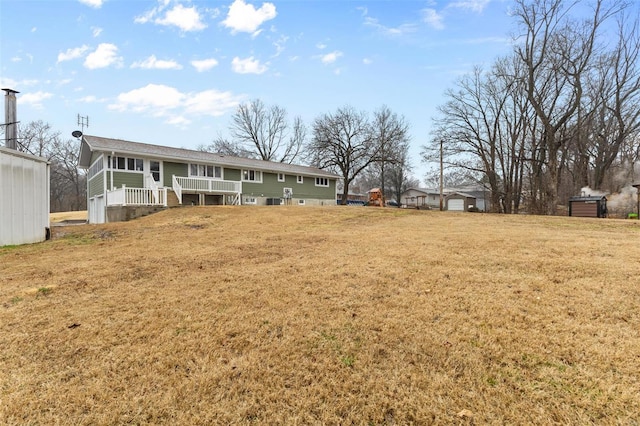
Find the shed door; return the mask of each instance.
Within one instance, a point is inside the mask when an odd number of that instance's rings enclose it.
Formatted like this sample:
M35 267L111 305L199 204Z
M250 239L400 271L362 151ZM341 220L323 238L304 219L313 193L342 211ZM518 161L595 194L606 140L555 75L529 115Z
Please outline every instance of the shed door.
M448 199L447 207L449 211L464 211L464 200L462 199L450 199L449 201Z

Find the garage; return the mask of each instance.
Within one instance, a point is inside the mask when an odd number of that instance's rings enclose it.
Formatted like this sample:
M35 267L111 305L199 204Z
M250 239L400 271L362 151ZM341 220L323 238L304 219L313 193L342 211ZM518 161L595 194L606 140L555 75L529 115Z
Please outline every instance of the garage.
M476 204L476 198L473 196L465 193L459 192L455 192L446 196L445 201L446 210L451 211L461 211L459 212L477 211Z
M452 211L464 211L464 200L462 199L449 199L447 205L447 210Z

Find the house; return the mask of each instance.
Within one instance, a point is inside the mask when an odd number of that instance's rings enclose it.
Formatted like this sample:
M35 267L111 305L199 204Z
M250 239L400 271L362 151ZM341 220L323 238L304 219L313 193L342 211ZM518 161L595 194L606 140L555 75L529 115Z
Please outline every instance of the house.
M401 198L400 202L406 207L413 208L420 208L439 209L440 205L440 194L438 190L415 188L409 188L401 194Z
M460 201L452 201L452 208L448 208L447 202L447 198L453 194L459 194L449 199L458 200L468 198L472 205L479 211L487 211L490 207L490 191L480 186L466 185L468 186L447 187L443 188L443 210L456 210L460 209ZM440 209L440 193L439 189L414 188L409 188L401 194L401 201L405 207L416 208ZM464 210L468 211L469 202Z
M32 155L8 148L0 147L0 246L13 245L41 242L49 237L50 187L50 163L44 158Z
M222 155L213 153L86 135L82 135L78 166L87 170L87 201L89 223L98 223L125 220L156 210L170 206L189 205L335 205L337 175L318 168Z

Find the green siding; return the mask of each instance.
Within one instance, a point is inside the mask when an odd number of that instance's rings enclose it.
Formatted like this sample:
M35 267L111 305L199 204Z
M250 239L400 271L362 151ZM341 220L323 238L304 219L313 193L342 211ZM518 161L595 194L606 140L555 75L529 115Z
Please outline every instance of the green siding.
M271 173L263 173L263 183L243 182L243 193L270 198L277 198L283 196L283 188L287 187L292 188L294 199L320 199L335 200L336 180L329 180L329 187L323 187L315 186L315 178L311 177L305 176L302 184L297 183L297 176L291 175L285 175L285 182L277 182L277 174Z
M173 187L172 176L174 175L178 177L188 177L188 165L184 163L178 163L163 161L163 185L166 187Z
M93 177L89 182L88 196L89 198L104 192L104 173L100 172Z
M241 171L238 169L234 169L224 168L223 176L224 180L235 181L240 181L241 179Z
M142 173L115 171L113 173L113 187L118 188L122 187L123 183L126 187L137 188L144 188L144 179ZM107 173L107 187L111 190L111 179L110 174L113 172L109 171Z

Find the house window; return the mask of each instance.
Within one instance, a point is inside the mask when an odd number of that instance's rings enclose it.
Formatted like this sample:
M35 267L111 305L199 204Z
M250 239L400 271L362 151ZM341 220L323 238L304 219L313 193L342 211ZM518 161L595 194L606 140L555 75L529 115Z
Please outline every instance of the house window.
M254 197L245 197L244 200L244 204L257 204L257 199Z
M302 184L303 182L303 176L299 175L297 177L297 183Z
M218 166L199 164L189 164L189 175L193 177L201 177L218 178L222 178L222 167Z
M88 178L89 179L90 179L97 174L103 170L103 161L104 161L102 157L100 157L97 161L93 163L89 169Z
M115 157L108 156L107 163L109 168L117 170L140 171L144 170L143 164L143 160L139 158Z
M126 170L126 158L124 157L116 157L114 158L115 162L115 167L113 168L120 170Z
M315 186L327 187L329 186L329 182L328 178L324 178L316 177L315 180Z
M258 182L262 182L262 175L260 171L254 170L243 170L242 173L242 181Z
M298 201L298 205L305 205L305 200L303 199L299 199Z
M277 178L278 182L285 182L285 174L283 173L278 173Z

